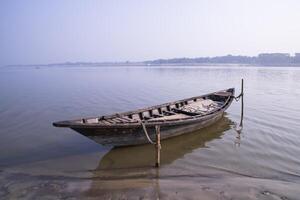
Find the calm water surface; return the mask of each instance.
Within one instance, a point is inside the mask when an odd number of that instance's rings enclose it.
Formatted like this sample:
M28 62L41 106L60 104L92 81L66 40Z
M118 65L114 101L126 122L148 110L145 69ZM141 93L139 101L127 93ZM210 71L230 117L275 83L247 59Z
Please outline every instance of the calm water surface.
M0 199L13 198L28 199L51 198L129 199L153 198L180 199L184 198L195 199L300 199L300 68L277 67L139 67L32 67L0 68ZM222 120L212 126L197 132L167 140L162 142L162 167L158 170L154 169L154 147L150 145L114 149L97 144L71 130L52 127L53 121L77 118L84 116L96 116L135 109L202 94L235 86L238 94L242 76L245 80L245 110L244 127L240 135L235 128L235 124L239 122L240 112L240 103L233 103Z

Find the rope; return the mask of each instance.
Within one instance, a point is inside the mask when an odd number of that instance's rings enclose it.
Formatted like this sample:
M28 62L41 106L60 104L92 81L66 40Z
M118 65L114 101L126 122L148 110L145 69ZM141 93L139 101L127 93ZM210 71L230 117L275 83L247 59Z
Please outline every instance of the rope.
M152 141L148 134L148 132L147 132L145 124L142 122L141 123L142 127L144 132L146 136L146 137L150 143L155 145L156 143Z
M242 93L236 97L235 96L231 96L236 100L234 101L239 101L240 99L243 95L243 93Z

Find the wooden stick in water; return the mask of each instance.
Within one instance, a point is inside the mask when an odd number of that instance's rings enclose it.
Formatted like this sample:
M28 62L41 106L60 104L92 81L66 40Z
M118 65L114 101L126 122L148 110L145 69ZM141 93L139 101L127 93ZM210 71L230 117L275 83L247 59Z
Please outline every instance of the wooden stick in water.
M156 135L156 146L155 144L156 152L156 160L155 167L158 167L156 168L160 167L160 151L161 147L160 140L160 126L156 125L155 127Z
M241 83L241 116L240 127L244 126L243 125L243 121L244 109L244 81L242 78Z

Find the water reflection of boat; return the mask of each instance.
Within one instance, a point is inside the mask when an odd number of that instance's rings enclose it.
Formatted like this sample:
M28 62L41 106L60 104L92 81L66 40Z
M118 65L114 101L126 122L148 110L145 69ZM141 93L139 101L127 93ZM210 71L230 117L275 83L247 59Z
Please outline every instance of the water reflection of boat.
M230 128L233 123L230 119L225 116L223 118L213 125L192 133L187 134L165 140L162 141L162 145L161 158L162 165L169 164L174 161L182 157L186 154L196 149L204 147L206 143L212 140L220 137L225 131L230 129ZM101 159L97 168L95 171L99 170L112 169L122 169L131 168L148 167L153 165L155 158L155 150L153 145L141 145L143 146L124 147L118 148L114 148L111 150Z
M97 168L92 171L93 177L90 187L85 193L85 196L100 199L123 199L129 197L135 197L132 199L160 199L161 188L160 183L161 176L165 176L170 172L161 172L162 168L153 168L154 158L154 149L153 145L141 145L143 146L125 147L113 148L100 160ZM197 149L205 147L207 142L208 142L221 137L225 131L229 130L234 123L225 115L224 117L213 125L192 133L168 139L162 141L162 155L161 164L164 165L169 164L176 160Z

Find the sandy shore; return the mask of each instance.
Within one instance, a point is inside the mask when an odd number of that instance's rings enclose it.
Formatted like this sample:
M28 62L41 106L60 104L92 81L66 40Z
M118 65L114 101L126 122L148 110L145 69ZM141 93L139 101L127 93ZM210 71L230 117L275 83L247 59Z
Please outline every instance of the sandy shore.
M200 199L204 200L221 199L274 199L278 200L299 199L300 192L298 183L290 182L279 180L272 180L238 176L215 176L211 175L207 176L199 174L159 175L155 174L155 169L152 169L150 174L127 174L127 176L119 177L109 174L98 176L97 173L90 177L78 177L47 175L38 175L1 171L0 182L0 199Z

